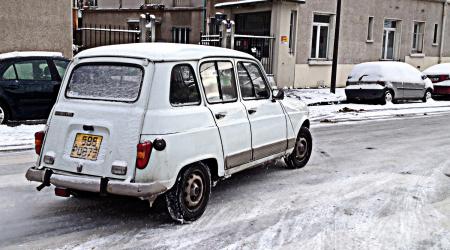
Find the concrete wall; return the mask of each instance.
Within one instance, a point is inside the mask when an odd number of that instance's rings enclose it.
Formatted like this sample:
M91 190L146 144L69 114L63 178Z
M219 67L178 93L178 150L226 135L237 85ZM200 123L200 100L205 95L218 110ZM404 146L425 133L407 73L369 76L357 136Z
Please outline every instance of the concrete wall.
M61 52L68 58L72 58L72 5L71 0L0 0L0 33L2 38L0 40L0 53L15 51L28 51L32 50L43 51L52 51Z
M407 62L422 70L434 64L438 63L440 47L432 44L435 22L441 27L442 23L443 3L438 1L410 0L379 0L375 1L369 0L348 0L342 2L340 45L339 49L338 86L345 86L347 76L354 64L370 61L377 61L381 59L382 53L384 19L399 19L396 60ZM327 62L315 62L310 60L313 14L318 13L330 13L333 17L335 13L336 0L316 0L308 2L300 7L296 65L294 87L308 87L329 86L331 77L331 64ZM412 54L413 21L425 21L424 50L422 55ZM367 33L369 16L374 16L373 41L367 42ZM332 59L332 52L334 31L331 29L329 43L329 60ZM450 57L450 47L444 45L444 56ZM292 86L288 81L278 81L281 85ZM450 31L445 34L446 41L450 42ZM447 21L447 30L450 25L450 21Z

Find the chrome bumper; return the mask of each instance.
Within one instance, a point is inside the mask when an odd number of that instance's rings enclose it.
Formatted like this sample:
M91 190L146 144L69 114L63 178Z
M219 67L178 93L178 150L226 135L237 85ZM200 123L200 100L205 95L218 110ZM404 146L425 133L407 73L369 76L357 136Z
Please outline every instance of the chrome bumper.
M52 170L38 169L31 167L26 174L26 179L30 181L51 184L57 187L66 188L81 191L85 191L97 193L105 192L110 194L143 198L153 198L168 190L165 186L158 182L150 183L132 183L123 181L103 179L98 177L63 175L58 173L48 172L46 178L46 171L50 171Z

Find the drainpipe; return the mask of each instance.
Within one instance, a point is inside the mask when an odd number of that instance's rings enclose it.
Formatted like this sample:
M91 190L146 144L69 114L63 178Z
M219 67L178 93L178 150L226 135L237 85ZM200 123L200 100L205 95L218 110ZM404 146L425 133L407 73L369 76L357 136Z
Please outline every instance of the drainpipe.
M206 21L207 23L206 16L207 4L207 0L203 0L203 4L202 17L202 29L203 33L206 33Z
M442 63L443 52L444 48L445 36L445 31L447 11L448 2L447 0L443 0L443 10L442 19L441 32L440 45L439 58L438 63Z

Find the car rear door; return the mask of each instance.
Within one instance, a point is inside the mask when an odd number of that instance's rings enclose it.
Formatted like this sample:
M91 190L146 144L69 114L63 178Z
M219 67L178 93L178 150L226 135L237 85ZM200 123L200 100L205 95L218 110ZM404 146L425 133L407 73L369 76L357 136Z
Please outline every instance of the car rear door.
M210 109L220 133L225 161L225 168L228 169L250 162L252 159L251 134L250 125L244 105L239 101L234 69L233 60L227 60L221 59L219 60L210 60L201 62L199 69L201 81L202 83L209 109Z
M261 68L257 63L250 61L239 61L237 64L237 70L241 95L249 118L252 135L252 140L253 160L257 160L279 153L284 152L287 148L287 122L285 114L280 103L271 98L271 91Z
M140 140L145 111L147 107L149 92L153 71L153 64L145 66L145 60L118 58L101 59L86 59L77 64L69 67L71 73L59 94L58 100L54 107L46 136L44 147L42 152L41 164L47 167L68 172L119 179L134 178L137 147ZM113 168L126 169L123 173L113 173ZM54 160L50 161L42 161L46 157Z
M425 90L425 85L424 80L420 77L422 76L421 72L414 68L414 67L407 65L404 66L406 67L400 68L402 69L405 80L403 83L404 95L405 98L412 99L422 98L424 96Z

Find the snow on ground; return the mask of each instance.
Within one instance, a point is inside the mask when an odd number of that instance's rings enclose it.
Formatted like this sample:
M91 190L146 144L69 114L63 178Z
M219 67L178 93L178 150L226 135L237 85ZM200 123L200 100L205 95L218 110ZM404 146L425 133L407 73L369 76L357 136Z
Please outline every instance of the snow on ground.
M330 93L330 88L323 88L321 89L288 89L284 90L287 97L296 98L305 102L306 104L311 105L319 104L336 103L341 102L346 100L345 89L343 88L336 88L336 94Z
M30 149L34 147L34 133L44 129L45 125L23 125L12 127L4 125L0 125L0 152L3 151L17 150Z

